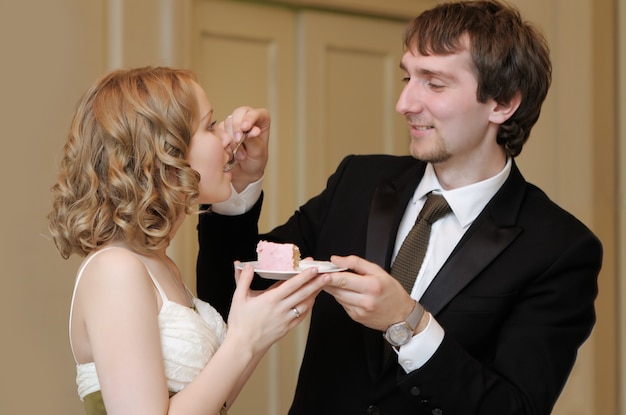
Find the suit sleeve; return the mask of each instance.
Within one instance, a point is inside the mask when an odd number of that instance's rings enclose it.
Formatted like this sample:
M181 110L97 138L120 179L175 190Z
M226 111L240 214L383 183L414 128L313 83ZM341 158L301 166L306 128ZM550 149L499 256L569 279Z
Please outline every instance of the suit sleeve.
M258 231L257 221L260 215L263 197L262 195L252 209L243 215L231 216L223 215L209 211L200 215L197 227L199 248L196 268L197 284L196 288L199 298L209 303L219 311L223 318L227 320L233 293L235 289L234 270L234 260L247 261L256 259L256 247Z

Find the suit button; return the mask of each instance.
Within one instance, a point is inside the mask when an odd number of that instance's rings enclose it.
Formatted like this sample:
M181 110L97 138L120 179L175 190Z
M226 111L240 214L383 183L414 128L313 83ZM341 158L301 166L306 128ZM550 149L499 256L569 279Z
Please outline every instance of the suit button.
M373 405L371 406L369 406L366 413L368 414L366 415L379 415L380 413L380 411L378 407Z
M419 387L415 386L410 389L410 394L415 397L417 397L421 395L421 391Z
M432 415L442 415L443 413L442 409L438 408L436 408L432 410Z

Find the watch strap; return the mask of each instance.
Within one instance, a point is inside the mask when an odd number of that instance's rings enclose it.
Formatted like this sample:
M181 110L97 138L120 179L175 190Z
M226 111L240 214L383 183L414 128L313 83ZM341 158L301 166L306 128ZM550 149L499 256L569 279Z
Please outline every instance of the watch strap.
M415 306L409 315L405 320L406 324L414 331L421 320L423 315L425 311L424 307L417 300Z
M383 334L383 336L393 347L399 347L409 342L414 333L416 328L420 321L425 311L422 305L416 301L413 309L404 321L392 324L391 324Z

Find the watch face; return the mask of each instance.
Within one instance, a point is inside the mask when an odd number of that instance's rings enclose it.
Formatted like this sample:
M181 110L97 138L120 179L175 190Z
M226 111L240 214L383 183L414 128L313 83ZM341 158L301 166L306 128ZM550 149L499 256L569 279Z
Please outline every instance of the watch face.
M394 346L401 346L407 343L410 339L412 335L412 330L403 323L399 323L393 325L388 328L386 335L387 340Z

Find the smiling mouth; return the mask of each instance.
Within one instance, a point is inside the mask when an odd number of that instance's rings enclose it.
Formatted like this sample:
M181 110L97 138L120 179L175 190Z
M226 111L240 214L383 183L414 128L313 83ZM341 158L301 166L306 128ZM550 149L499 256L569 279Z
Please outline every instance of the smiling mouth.
M435 128L431 125L410 125L410 129L416 132L425 132Z

